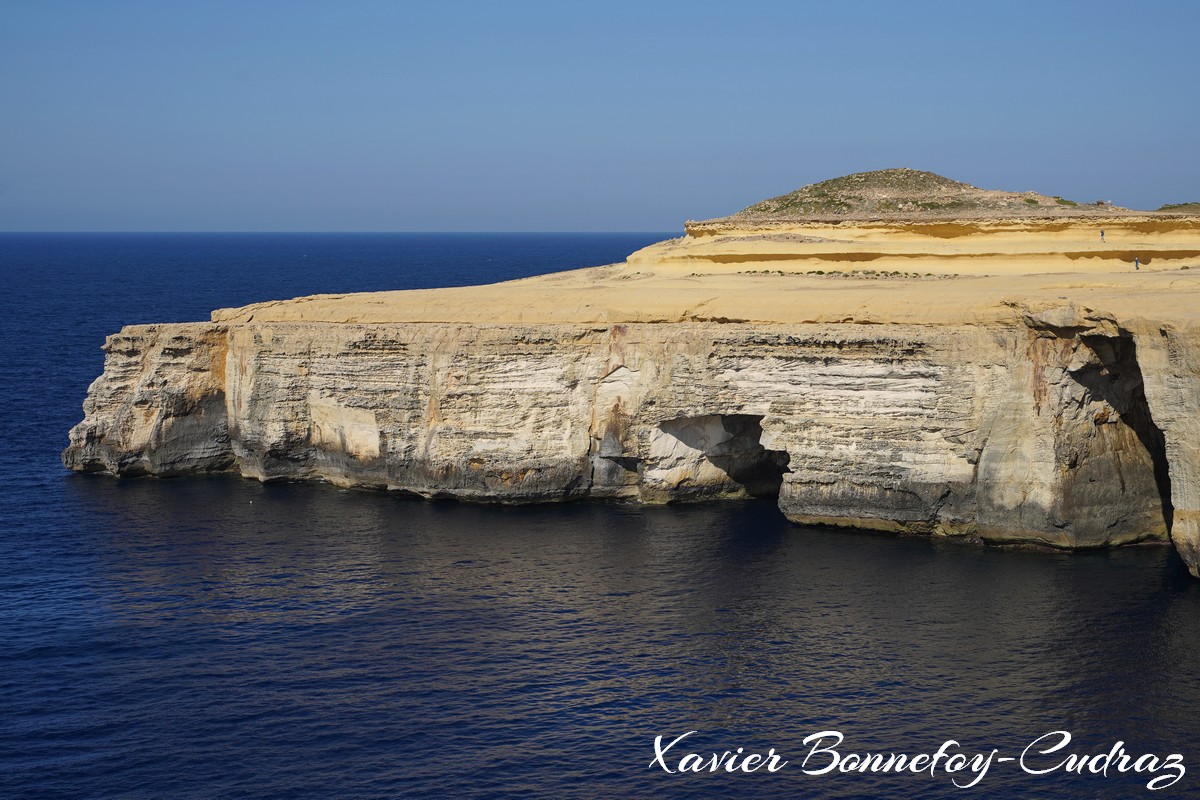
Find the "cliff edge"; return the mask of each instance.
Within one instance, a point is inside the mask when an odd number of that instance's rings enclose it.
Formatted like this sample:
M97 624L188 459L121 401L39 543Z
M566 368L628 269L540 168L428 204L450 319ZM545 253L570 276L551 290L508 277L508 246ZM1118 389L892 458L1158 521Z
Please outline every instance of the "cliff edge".
M769 496L795 521L1080 549L1156 539L1173 541L1195 575L1200 564L1200 217L1183 213L1074 208L1049 196L1018 200L912 170L840 178L840 195L820 183L720 220L688 224L686 235L639 251L624 263L479 287L310 297L215 311L209 324L131 326L108 338L105 372L93 385L63 461L72 469L124 475L166 475L233 470L260 480L309 479L437 497L516 503L607 496L655 504L693 498ZM830 215L807 206L822 193L847 204ZM976 197L972 210L910 206ZM899 182L908 194L881 195Z

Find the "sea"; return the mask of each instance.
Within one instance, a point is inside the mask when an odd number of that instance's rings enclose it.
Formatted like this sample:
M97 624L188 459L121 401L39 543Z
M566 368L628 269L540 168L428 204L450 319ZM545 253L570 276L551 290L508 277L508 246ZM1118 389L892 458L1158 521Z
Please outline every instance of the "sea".
M507 507L425 501L309 483L262 483L237 477L120 480L66 472L59 460L90 383L101 371L103 337L131 323L206 320L211 309L308 294L468 285L619 261L633 250L673 234L0 234L0 750L0 798L873 798L1115 798L1200 796L1200 587L1169 546L1146 546L1077 553L1022 550L792 525L766 500L644 508L613 502Z

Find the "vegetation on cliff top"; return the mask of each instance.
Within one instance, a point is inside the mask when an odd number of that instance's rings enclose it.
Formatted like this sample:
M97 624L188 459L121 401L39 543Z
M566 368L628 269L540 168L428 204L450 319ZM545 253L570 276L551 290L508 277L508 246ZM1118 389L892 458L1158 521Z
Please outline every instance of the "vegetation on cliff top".
M1200 214L1200 202L1191 202L1187 203L1165 204L1157 210L1161 212L1181 213L1194 214Z
M853 174L808 185L790 193L759 202L735 214L732 219L768 219L881 218L937 217L1068 216L1109 213L1115 208L1104 204L1085 205L1061 197L1044 195L1034 192L1014 192L987 190L926 171L898 168Z

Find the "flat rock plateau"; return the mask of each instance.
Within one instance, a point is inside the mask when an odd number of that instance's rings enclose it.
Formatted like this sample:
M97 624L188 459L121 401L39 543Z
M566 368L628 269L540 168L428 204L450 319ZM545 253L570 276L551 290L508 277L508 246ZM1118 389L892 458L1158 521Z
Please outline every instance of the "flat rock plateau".
M167 476L230 471L261 480L311 479L425 496L514 503L603 497L650 503L768 495L795 522L1076 549L1170 539L1195 575L1200 571L1200 217L1192 207L1142 212L1036 194L988 191L915 170L884 170L817 183L722 219L686 223L685 235L635 252L623 263L477 287L308 297L213 311L211 322L130 326L107 338L105 372L93 383L63 459L69 469L125 476Z

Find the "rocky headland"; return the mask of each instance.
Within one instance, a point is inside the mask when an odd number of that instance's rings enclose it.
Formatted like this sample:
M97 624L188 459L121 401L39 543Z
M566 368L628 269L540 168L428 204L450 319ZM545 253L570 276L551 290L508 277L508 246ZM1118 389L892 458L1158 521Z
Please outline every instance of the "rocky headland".
M1036 194L989 191L914 170L884 170L817 183L722 219L687 223L685 235L636 252L624 263L478 287L309 297L214 311L210 322L130 326L107 338L105 372L93 383L63 459L69 469L126 476L234 471L259 480L320 479L340 485L485 501L525 503L600 496L654 503L700 498L771 496L792 521L1073 548L1170 539L1195 575L1200 567L1200 216L1188 207L1142 212Z

